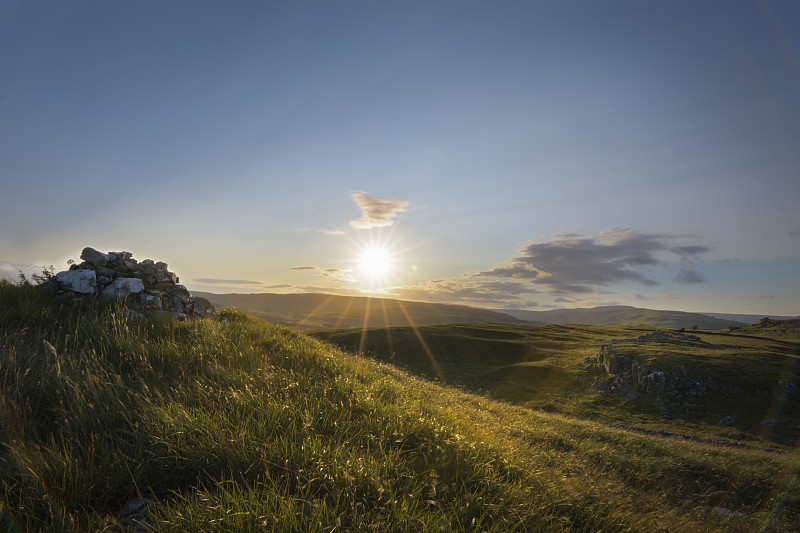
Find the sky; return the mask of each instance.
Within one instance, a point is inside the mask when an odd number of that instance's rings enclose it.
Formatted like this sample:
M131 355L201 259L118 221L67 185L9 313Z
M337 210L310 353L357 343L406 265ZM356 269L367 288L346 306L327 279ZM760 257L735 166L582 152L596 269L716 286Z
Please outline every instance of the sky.
M216 292L317 292L376 295L495 308L543 309L616 305L703 312L799 315L800 299L800 1L453 1L314 2L104 1L36 2L5 0L0 7L0 273L7 277L53 265L59 272L87 246L167 262L189 289Z

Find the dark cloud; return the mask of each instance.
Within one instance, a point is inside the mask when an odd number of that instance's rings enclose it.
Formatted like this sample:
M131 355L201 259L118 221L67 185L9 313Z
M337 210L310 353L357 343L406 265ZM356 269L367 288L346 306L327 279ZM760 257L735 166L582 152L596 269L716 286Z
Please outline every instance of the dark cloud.
M702 283L708 280L703 274L692 268L683 268L678 274L675 278L675 281L682 284L693 284Z
M197 283L212 284L222 284L245 285L263 285L263 283L259 281L248 280L234 279L201 278L197 278L192 280Z
M683 268L679 277L682 283L698 283L706 279L691 266L701 254L708 252L710 248L703 245L676 244L674 241L695 237L686 235L674 236L641 232L625 228L614 228L595 235L585 235L577 233L562 233L545 240L528 244L520 250L520 255L488 271L480 272L476 276L529 280L546 287L556 294L597 292L598 288L620 282L631 281L647 286L657 285L657 281L643 271L648 267L664 266L670 264L669 255L678 256Z
M687 246L673 246L669 250L677 254L682 257L694 257L700 254L709 252L711 249L710 247L701 245L689 245Z
M298 267L293 267L290 269L295 270L317 270L318 268L314 266L296 266Z
M359 219L351 221L350 224L353 228L360 229L367 229L375 227L383 227L393 225L395 218L402 212L406 211L409 206L409 201L401 200L386 199L368 196L363 192L357 191L350 194L362 212Z

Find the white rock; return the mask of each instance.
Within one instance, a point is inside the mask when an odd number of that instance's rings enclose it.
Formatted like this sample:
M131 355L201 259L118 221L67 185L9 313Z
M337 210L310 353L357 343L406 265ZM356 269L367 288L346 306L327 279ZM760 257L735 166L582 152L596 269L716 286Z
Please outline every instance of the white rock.
M56 281L73 292L84 294L92 294L97 292L96 275L94 271L90 270L71 270L59 272L55 277Z
M124 298L131 294L138 294L145 290L144 284L142 280L137 278L117 278L103 290L102 295L112 298Z

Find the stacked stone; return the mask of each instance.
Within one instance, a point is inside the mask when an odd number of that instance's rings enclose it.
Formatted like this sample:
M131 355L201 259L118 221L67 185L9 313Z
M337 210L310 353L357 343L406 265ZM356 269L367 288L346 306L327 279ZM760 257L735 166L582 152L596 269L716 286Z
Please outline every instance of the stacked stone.
M101 295L108 298L124 300L126 307L138 313L167 313L180 319L200 317L218 318L213 305L206 299L192 296L186 287L180 284L178 276L174 273L169 271L166 263L145 259L140 262L133 258L132 254L126 251L103 253L88 247L83 249L80 258L84 261L79 264L72 264L69 270L57 273L48 284L48 287L62 294L80 298L87 295Z

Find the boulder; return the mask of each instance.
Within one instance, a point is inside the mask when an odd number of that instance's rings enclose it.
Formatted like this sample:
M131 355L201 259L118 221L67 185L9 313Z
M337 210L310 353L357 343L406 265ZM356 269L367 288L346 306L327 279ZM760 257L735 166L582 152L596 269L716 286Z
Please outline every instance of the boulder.
M117 278L103 290L102 294L107 297L114 298L124 298L132 294L137 294L142 292L145 288L143 281L137 278Z
M215 313L215 309L209 300L201 297L192 297L189 307L197 314L202 316L209 315Z
M95 272L91 270L70 270L57 273L54 280L64 288L75 293L82 294L93 294L97 292L97 282Z
M87 247L82 250L80 257L82 259L86 262L96 265L101 265L106 263L110 260L109 255L98 251L90 247Z
M162 310L162 302L160 297L148 294L143 293L139 295L141 306L143 310L148 311Z

